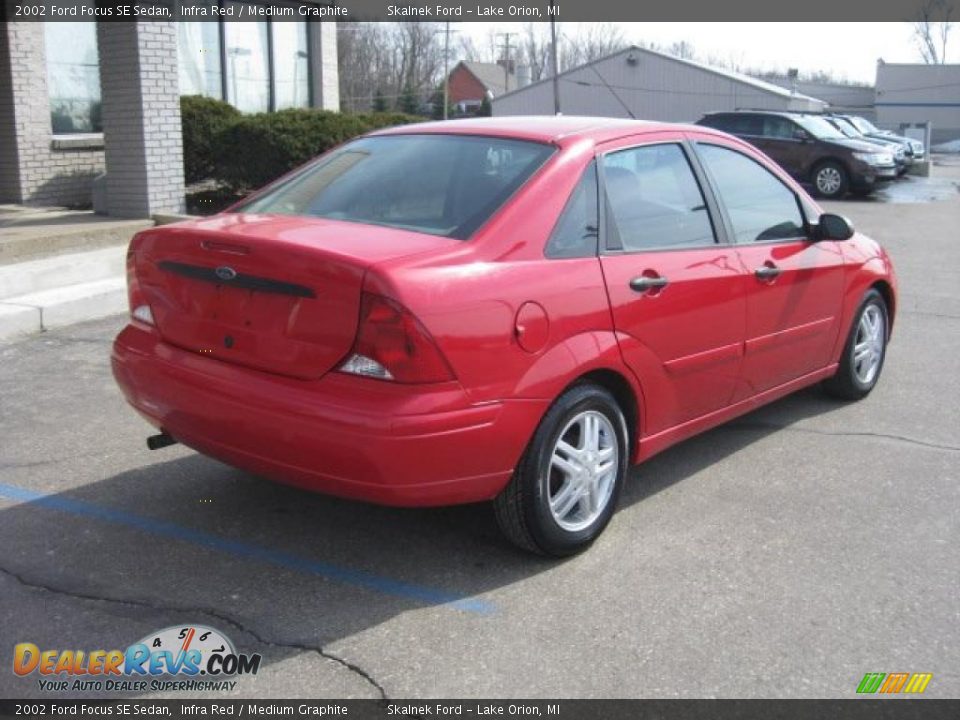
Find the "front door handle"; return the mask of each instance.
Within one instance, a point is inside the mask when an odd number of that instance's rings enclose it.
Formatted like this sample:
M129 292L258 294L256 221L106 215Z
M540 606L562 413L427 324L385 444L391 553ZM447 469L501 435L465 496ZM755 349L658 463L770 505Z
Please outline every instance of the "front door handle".
M766 281L774 279L781 274L782 270L772 263L768 262L755 270L755 275L758 279Z
M629 285L632 290L639 293L643 293L652 290L664 288L669 282L667 278L660 276L651 276L641 275L630 280Z

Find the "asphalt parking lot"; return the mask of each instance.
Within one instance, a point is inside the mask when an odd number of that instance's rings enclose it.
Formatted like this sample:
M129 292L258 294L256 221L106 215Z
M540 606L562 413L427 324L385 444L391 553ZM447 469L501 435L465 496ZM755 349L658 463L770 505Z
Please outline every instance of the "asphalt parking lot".
M519 553L501 540L488 506L400 511L316 496L268 483L177 446L150 453L143 445L150 428L125 406L109 374L109 347L123 317L74 326L0 347L0 680L2 697L41 697L36 678L17 678L9 669L13 644L30 641L43 648L120 649L160 628L196 622L223 630L241 651L263 654L261 671L215 697L825 697L850 698L865 672L933 672L926 697L960 697L960 192L830 203L891 250L901 281L901 303L882 381L867 401L846 405L807 390L683 444L634 470L615 520L591 551L567 561L544 561ZM960 176L960 164L936 169L948 185Z

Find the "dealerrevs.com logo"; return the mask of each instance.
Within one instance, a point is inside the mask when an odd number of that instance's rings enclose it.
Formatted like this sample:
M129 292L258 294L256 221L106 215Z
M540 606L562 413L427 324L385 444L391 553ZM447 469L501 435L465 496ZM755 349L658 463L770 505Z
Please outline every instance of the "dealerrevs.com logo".
M52 692L79 691L133 692L156 691L232 691L237 683L236 676L255 675L259 669L262 655L237 653L231 640L216 629L200 625L170 627L150 634L123 650L42 649L34 643L19 643L14 647L13 672L20 677L36 676L40 691Z

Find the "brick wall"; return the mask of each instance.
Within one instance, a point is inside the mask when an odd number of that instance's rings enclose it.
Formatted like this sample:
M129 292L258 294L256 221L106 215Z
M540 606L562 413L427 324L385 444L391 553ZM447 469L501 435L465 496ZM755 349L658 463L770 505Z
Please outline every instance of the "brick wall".
M52 136L45 55L44 26L38 22L6 22L0 29L0 86L0 165L3 169L3 178L0 182L0 201L39 205L89 206L91 199L92 178L104 171L103 143L99 137L75 138L60 144ZM15 168L17 172L9 172L7 168Z
M178 80L176 24L165 21L98 23L98 38L103 106L104 136L106 141L107 193L107 214L119 217L149 217L155 213L183 211L184 195L181 125Z

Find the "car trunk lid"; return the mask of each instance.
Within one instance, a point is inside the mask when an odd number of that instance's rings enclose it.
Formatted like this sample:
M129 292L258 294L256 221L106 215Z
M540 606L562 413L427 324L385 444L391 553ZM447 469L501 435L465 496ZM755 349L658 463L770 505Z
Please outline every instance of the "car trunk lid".
M151 309L157 329L166 342L200 354L270 372L305 379L318 378L336 366L350 350L356 334L364 274L373 264L444 247L457 241L404 230L315 218L229 213L209 219L146 231L134 242L134 267L139 287Z

